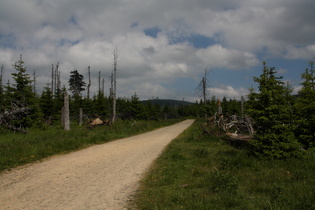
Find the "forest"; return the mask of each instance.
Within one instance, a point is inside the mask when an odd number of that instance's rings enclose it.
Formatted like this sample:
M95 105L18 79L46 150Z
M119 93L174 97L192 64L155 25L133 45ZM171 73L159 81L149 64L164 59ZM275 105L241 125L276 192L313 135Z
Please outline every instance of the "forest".
M85 119L93 119L97 117L107 121L111 119L113 106L112 101L112 93L108 97L104 93L104 89L100 88L92 97L83 76L76 70L70 72L68 86L60 87L60 85L53 85L49 84L42 90L41 94L36 94L34 86L34 81L24 65L22 58L13 65L16 72L11 74L15 83L2 85L2 79L0 91L1 96L0 107L0 113L10 113L19 110L23 108L23 112L9 120L11 125L20 128L40 127L43 125L53 125L61 123L62 108L64 105L64 93L71 91L70 102L70 115L71 121L78 121L80 108L82 108ZM208 114L215 114L217 107L217 99L213 97L205 103L201 100L194 103L172 100L154 99L150 100L140 101L136 93L129 98L125 97L117 98L117 117L123 120L153 120L183 117L198 117L203 116L205 112L211 112ZM222 104L227 113L232 114L239 114L240 110L240 102L230 99L223 98ZM5 121L5 117L2 117L1 125L10 124ZM84 94L86 90L88 94Z
M42 128L61 124L62 109L64 105L64 94L70 90L70 116L71 122L78 122L80 109L82 109L85 122L98 118L108 122L112 119L113 111L115 107L117 118L124 120L155 120L185 117L199 118L214 115L218 110L218 99L214 96L209 99L184 104L160 104L150 100L142 103L136 93L129 98L117 98L116 104L112 104L113 92L107 97L101 89L94 95L91 95L82 75L76 70L70 72L68 86L61 87L57 85L53 86L47 85L40 94L35 93L34 81L27 71L21 56L20 60L13 65L15 71L12 75L13 83L4 85L1 77L0 96L0 123L2 128L18 131L27 132L28 127ZM309 62L309 66L301 76L302 86L297 95L292 94L292 88L289 83L285 83L282 77L277 76L276 68L268 67L263 61L261 76L253 77L258 86L258 90L250 89L243 107L241 109L241 101L224 97L220 102L222 109L222 114L226 116L246 114L253 119L256 132L255 137L250 143L251 150L254 155L275 158L300 157L306 150L314 148L315 142L315 79L313 62ZM87 90L87 94L82 93Z

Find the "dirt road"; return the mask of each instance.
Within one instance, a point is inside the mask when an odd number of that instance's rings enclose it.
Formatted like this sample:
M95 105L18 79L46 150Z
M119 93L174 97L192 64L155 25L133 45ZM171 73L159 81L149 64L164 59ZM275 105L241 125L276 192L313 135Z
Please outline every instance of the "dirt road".
M193 120L187 120L177 124L139 135L95 146L79 151L64 155L55 156L44 161L17 168L0 174L0 209L109 209L123 209L129 196L133 193L137 186L138 182L150 165L160 154L165 146L169 143L193 123Z

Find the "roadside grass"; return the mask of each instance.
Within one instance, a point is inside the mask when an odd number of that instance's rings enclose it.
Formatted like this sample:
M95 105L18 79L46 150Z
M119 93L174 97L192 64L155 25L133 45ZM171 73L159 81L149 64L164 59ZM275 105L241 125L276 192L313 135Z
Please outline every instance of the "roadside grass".
M164 152L155 162L147 173L135 195L129 202L130 209L315 209L315 157L314 152L304 159L272 160L274 161L258 159L249 156L245 148L236 147L231 145L224 139L204 134L200 128L201 121L196 121L193 125L169 145Z
M113 140L138 134L158 128L176 123L184 119L170 119L172 120L148 121L126 121L118 120L111 126L104 125L92 129L88 129L84 126L81 127L74 123L71 126L71 131L65 131L59 126L46 127L45 129L32 129L28 134L14 133L10 131L0 129L0 171L42 159L55 154L67 153L68 152L84 148L94 144L101 144Z

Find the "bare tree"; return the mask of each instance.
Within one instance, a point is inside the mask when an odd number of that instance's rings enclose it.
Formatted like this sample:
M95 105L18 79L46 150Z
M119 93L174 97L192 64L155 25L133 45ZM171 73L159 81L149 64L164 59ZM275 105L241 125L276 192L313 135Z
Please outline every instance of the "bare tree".
M115 122L116 114L116 82L117 66L117 61L118 57L117 46L116 49L114 51L114 66L111 79L111 89L112 103L112 118L111 123L113 123Z
M83 122L83 110L81 107L79 110L79 126L81 126Z
M205 74L204 76L197 87L196 87L195 91L195 95L197 95L203 98L203 102L206 103L206 98L207 92L206 92L209 87L208 88L207 81L207 67L205 70Z
M56 65L52 64L51 77L51 90L53 95L55 95L57 92L57 90L60 90L60 76L59 65L59 61Z
M90 70L90 66L88 66L88 72L89 82L87 88L87 98L90 99L90 89L91 83Z
M61 89L59 88L60 86L60 76L59 67L59 63L57 63L56 66L54 75L55 79L54 82L55 82L54 86L55 92L52 93L55 94L56 94L58 89Z
M101 79L101 71L99 71L98 82L99 90L99 94L101 91L101 87L100 83Z
M51 78L52 76L51 85L51 92L54 93L54 64L52 64L52 69L51 73L52 71Z
M207 94L207 89L209 88L207 84L207 68L205 68L205 74L198 86L196 87L195 91L195 95L197 95L201 97L203 97L204 106L205 104L206 106ZM207 113L205 113L205 119L207 119Z
M70 124L69 109L69 99L67 91L65 91L64 96L64 100L63 115L63 122L64 130L70 131Z
M106 79L102 78L102 94L105 95L105 88L104 90L105 86L105 80Z
M4 67L2 64L1 69L0 82L0 94L4 93L3 92L3 71Z
M61 74L59 70L58 72L58 76L57 89L60 90L61 89L60 84L61 86L60 78Z
M34 69L33 76L33 92L36 93L36 72Z

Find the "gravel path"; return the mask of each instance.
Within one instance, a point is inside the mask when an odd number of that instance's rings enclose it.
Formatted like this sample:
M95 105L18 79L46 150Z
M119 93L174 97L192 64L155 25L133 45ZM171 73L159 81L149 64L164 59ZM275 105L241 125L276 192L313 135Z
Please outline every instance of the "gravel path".
M6 171L0 174L0 209L106 209L124 209L126 205L128 197L135 191L139 181L150 165L161 153L165 146L192 124L194 120L187 120L176 124L139 135L115 141L100 145L93 146L83 150L64 155L55 156L44 161L19 167L10 171Z

